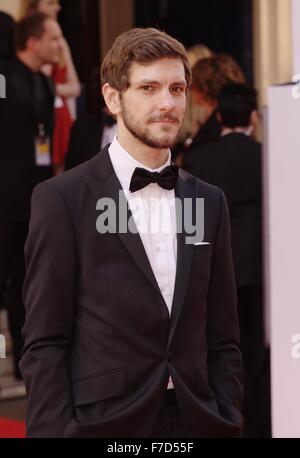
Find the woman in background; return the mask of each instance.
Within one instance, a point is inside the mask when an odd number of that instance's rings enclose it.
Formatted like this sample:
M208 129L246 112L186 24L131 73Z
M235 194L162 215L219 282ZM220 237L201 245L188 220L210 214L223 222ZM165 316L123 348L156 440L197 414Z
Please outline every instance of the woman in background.
M189 90L187 94L187 99L185 115L181 126L178 135L177 139L178 143L188 146L189 142L191 142L194 137L203 123L203 118L204 116L202 107L200 107L194 103L192 95ZM202 44L196 44L187 50L188 58L192 69L197 61L201 59L207 58L212 56L212 52L209 48Z
M191 90L194 103L202 107L204 115L203 120L204 122L189 147L185 151L185 155L191 151L207 144L218 140L221 132L221 126L217 118L218 97L222 89L227 85L231 83L245 83L245 78L243 72L238 64L231 55L224 54L215 54L214 56L198 60L192 68L193 81Z
M177 143L172 149L172 159L178 166L182 165L184 151L189 147L200 128L204 123L205 110L194 102L192 94L190 90L188 90L187 95L185 114L177 137ZM203 44L197 44L186 50L191 68L192 69L197 61L212 56L211 50Z
M69 46L66 40L62 38L62 53L60 63L44 70L50 76L51 76L54 82L56 91L55 108L55 123L53 139L53 158L54 174L63 173L65 157L68 149L71 128L73 123L67 103L67 99L73 97L78 97L80 94L80 84L73 62ZM46 14L56 20L61 9L59 0L30 0L27 10L27 15L37 11Z

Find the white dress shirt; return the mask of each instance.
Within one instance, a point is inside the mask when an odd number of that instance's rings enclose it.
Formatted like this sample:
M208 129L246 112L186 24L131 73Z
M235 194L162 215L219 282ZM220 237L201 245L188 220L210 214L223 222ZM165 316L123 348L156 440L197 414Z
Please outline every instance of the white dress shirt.
M166 190L162 188L156 183L152 183L146 187L138 191L131 193L129 189L132 175L136 167L141 167L152 172L159 172L171 164L171 152L165 164L157 169L151 169L142 164L132 157L120 144L115 137L109 148L109 154L113 167L122 187L147 255L154 274L170 315L172 305L175 283L177 252L176 219L175 198L175 194L174 190ZM170 376L168 389L173 388L173 384Z

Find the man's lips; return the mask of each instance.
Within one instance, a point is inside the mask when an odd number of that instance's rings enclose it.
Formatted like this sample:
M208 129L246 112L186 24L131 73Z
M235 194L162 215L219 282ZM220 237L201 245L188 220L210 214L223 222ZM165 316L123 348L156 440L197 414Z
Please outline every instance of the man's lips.
M156 119L149 122L154 123L165 123L178 124L179 122L180 121L176 118L166 118L164 119Z

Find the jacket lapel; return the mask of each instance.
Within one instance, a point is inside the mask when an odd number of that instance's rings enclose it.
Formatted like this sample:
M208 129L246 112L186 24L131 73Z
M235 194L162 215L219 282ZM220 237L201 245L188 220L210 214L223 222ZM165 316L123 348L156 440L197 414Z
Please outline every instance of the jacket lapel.
M192 234L187 234L184 222L184 211L177 213L177 222L181 222L181 228L178 228L177 239L177 260L175 284L172 307L171 320L171 325L169 337L169 345L173 337L179 320L185 297L190 275L193 253L193 244L186 244L186 236L190 235ZM197 196L196 191L189 186L186 179L181 170L180 170L177 184L175 190L175 195L181 202L181 208L184 209L184 198L191 198L195 199Z
M102 151L89 161L89 172L85 179L89 189L95 199L96 202L103 197L111 199L115 202L117 215L119 215L119 193L122 189L121 185L115 173L111 163L108 151L109 145L107 145ZM133 259L143 272L162 299L163 298L143 245L142 241L135 224L130 209L128 209L128 216L132 220L134 232L126 231L124 234L119 232L117 223L116 233Z

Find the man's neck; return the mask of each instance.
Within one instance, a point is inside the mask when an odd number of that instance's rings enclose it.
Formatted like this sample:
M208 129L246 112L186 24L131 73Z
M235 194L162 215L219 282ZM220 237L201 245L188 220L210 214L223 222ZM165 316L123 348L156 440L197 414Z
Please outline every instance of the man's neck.
M117 139L121 146L136 160L145 166L152 169L157 169L166 163L169 155L169 149L158 149L152 148L144 144L136 139L132 139L132 141L123 137L122 134L118 134Z
M21 51L17 52L17 58L26 66L31 70L34 72L38 72L41 69L42 65L42 64L39 59L38 59L34 56L26 51Z

